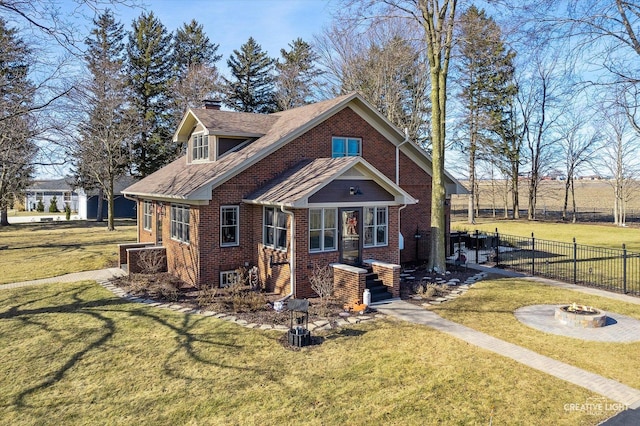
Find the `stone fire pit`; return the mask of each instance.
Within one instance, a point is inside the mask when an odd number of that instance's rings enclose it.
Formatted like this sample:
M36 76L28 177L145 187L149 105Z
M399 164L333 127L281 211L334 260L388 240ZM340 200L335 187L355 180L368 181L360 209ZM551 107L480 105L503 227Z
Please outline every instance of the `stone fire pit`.
M569 326L581 328L595 328L604 327L607 321L607 317L604 311L588 306L574 303L570 305L559 306L555 310L555 319L562 324Z

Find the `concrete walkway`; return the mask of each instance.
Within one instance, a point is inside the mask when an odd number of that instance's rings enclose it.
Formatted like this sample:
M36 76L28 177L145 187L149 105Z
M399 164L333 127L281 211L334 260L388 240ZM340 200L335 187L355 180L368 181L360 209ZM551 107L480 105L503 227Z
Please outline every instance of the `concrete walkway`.
M126 275L126 271L119 268L106 268L108 269L95 270L73 273L60 276L35 280L18 282L9 284L0 285L0 290L16 288L51 283L66 283L87 280L94 280L98 281L103 280L107 280Z
M620 403L624 404L633 409L640 408L640 390L628 386L615 381L539 354L535 352L445 319L432 312L418 306L400 300L396 300L386 304L380 304L375 307L381 313L406 321L427 326L435 329L487 350L512 359L525 365L600 394Z

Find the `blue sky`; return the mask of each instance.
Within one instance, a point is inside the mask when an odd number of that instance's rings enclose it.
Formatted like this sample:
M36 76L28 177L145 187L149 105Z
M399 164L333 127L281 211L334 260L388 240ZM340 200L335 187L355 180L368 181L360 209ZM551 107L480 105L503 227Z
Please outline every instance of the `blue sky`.
M226 71L226 61L234 49L238 49L252 36L271 57L279 57L281 48L288 48L288 43L298 37L312 43L314 34L319 34L324 26L329 25L331 18L331 8L335 5L325 0L171 0L146 0L146 10L152 11L170 31L174 31L184 23L195 19L204 26L205 32L211 41L219 45L218 53L224 56L217 65L222 71ZM118 7L115 11L117 17L128 31L131 27L131 22L140 15L142 10Z

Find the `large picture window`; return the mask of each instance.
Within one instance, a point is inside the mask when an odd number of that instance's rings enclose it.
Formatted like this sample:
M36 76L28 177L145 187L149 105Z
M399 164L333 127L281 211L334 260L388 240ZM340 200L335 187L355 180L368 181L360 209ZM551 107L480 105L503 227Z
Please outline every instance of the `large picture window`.
M263 245L277 249L286 250L287 246L287 215L274 207L264 207L264 226Z
M143 206L143 229L147 230L151 230L152 228L152 211L153 205L151 201L144 201Z
M207 160L209 157L209 151L208 136L201 134L194 134L192 137L192 160Z
M237 246L239 243L239 206L221 206L221 246Z
M333 137L332 140L332 157L334 158L338 157L353 156L361 156L361 139L357 138Z
M309 250L312 252L331 251L337 249L337 209L333 208L325 209L309 209Z
M388 212L387 207L366 207L364 210L364 246L367 247L384 246L388 244Z
M172 204L171 207L171 238L178 241L185 242L189 242L189 229L190 217L189 206Z

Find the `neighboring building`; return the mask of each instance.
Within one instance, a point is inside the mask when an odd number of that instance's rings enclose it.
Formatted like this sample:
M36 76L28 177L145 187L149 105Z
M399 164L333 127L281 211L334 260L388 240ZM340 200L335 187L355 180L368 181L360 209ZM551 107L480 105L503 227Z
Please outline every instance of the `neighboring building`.
M352 301L361 300L366 271L360 267L365 262L373 267L393 296L399 292L399 263L416 261L416 230L430 230L431 161L426 152L412 142L358 94L349 95L269 115L222 111L215 105L187 111L174 136L174 141L188 144L187 155L125 189L122 193L138 202L138 242L164 246L168 271L197 286L224 286L233 281L236 268L257 265L261 280L268 290L299 297L314 296L308 279L314 266L333 264L337 293ZM446 180L447 195L464 192L463 186L448 174ZM121 247L121 260L124 256L125 248Z
M135 201L126 198L122 193L123 190L134 183L136 179L130 176L123 176L114 182L114 214L115 218L136 218L137 216ZM96 219L99 206L99 191L95 189L86 191L82 188L78 189L79 199L79 206L78 215L83 219ZM103 199L102 206L102 215L105 220L108 214L108 205L106 199Z
M69 203L72 211L78 211L79 207L79 194L68 179L45 180L38 180L33 182L25 191L25 211L36 211L38 203L41 200L44 206L44 211L48 212L53 197L56 197L57 210L64 211L65 203Z
M50 180L36 180L25 190L25 210L34 212L40 199L44 205L44 211L48 212L52 197L56 197L58 210L64 211L64 205L68 202L72 210L81 219L96 219L98 207L98 190L85 191L81 188L75 188L71 178ZM136 218L136 203L124 197L121 191L135 182L134 178L125 175L116 181L114 189L115 195L114 200L115 218ZM107 219L107 203L105 199L102 205L103 217Z

